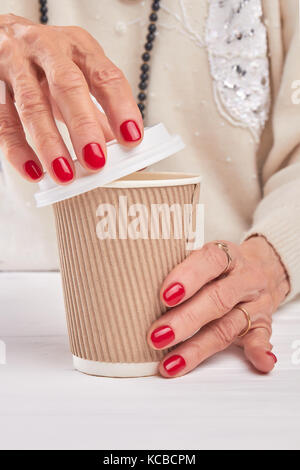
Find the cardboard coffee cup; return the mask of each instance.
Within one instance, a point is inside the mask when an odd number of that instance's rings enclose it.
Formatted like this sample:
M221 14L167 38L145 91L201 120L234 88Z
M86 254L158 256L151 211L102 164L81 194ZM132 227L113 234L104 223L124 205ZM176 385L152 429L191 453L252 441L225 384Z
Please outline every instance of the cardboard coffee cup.
M73 184L81 185L80 194L73 194L72 185L65 187L54 186L49 179L46 187L36 196L39 205L45 205L47 200L53 203L57 230L68 328L75 369L88 374L101 376L120 377L146 376L156 374L159 362L165 353L152 349L146 342L147 332L152 323L164 313L166 309L159 297L161 285L168 273L179 263L183 261L191 249L201 245L201 217L196 221L199 198L200 178L196 175L138 172L102 186L91 185L90 180L95 179L95 175L82 177Z

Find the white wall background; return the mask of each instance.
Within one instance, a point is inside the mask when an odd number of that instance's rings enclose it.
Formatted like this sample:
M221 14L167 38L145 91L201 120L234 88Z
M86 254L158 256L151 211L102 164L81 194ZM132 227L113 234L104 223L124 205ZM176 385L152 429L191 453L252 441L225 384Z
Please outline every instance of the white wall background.
M24 181L6 161L0 151L1 168L0 173L0 271L21 271L44 270L54 270L58 269L58 258L56 244L54 220L51 208L39 209L35 208L34 194L37 190L39 186Z
M39 209L35 208L34 194L37 190L37 185L25 182L5 160L1 154L2 169L0 176L0 271L41 270L53 270L58 269L58 260L55 235L54 219L51 208Z

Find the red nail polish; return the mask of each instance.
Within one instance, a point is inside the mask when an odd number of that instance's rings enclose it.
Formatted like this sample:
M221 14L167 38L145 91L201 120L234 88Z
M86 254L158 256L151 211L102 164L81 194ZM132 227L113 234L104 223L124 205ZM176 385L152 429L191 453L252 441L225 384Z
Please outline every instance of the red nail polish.
M276 356L271 351L267 351L266 354L270 356L274 361L275 365L278 361L278 360Z
M175 339L175 335L172 329L168 326L163 326L154 330L151 335L151 340L154 346L159 349L164 347L171 343Z
M163 298L167 305L170 306L174 306L176 305L184 298L185 294L185 290L183 285L179 283L174 283L165 290L163 294Z
M164 361L163 365L166 371L169 375L173 376L179 373L186 365L186 363L183 357L179 355L173 355Z
M86 145L83 149L83 157L85 161L88 166L89 167L94 170L100 169L105 165L106 161L105 155L101 147L98 143L91 143Z
M137 141L141 139L141 132L138 126L135 121L131 120L127 120L129 121L125 121L120 127L120 130L123 137L125 141L129 142L133 142Z
M29 160L24 164L24 168L29 177L34 180L38 180L42 176L43 172L41 168L35 161L31 160Z
M72 180L74 176L73 170L72 169L67 159L63 157L58 157L52 162L52 166L53 170L57 177L61 182L68 182Z

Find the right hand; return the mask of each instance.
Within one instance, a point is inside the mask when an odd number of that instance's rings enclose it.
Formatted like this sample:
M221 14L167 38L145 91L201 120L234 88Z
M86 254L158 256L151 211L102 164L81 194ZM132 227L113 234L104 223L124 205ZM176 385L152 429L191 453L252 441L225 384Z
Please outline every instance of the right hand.
M0 15L0 78L6 85L6 96L5 103L0 103L0 145L7 159L26 180L37 182L43 178L43 167L58 184L69 184L75 177L75 171L72 159L55 123L54 116L63 120L68 129L76 155L82 166L91 171L100 171L106 160L106 141L116 138L121 144L131 147L139 143L143 137L143 120L134 98L129 84L121 71L107 58L98 42L88 33L79 27L59 27L39 25L28 20L14 15ZM92 101L89 92L97 99L105 111L105 115L98 110ZM37 151L37 156L26 140L24 129L27 130Z

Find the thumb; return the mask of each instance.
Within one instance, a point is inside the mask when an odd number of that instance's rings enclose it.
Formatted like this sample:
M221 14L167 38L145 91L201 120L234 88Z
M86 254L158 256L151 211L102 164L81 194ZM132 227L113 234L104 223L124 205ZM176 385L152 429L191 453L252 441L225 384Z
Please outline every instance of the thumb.
M261 327L252 330L243 338L241 342L246 356L256 369L264 373L268 373L273 370L274 367L277 362L277 358L272 352L272 346L270 342L271 331L266 328Z

